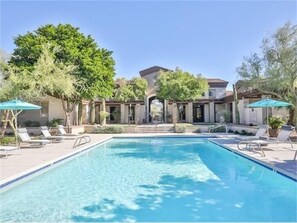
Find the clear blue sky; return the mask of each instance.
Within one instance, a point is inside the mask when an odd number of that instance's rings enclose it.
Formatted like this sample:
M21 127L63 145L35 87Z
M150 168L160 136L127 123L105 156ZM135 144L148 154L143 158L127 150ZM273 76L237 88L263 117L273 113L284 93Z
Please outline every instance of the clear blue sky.
M150 1L82 1L11 1L1 0L1 47L4 51L12 53L14 47L13 38L20 34L35 30L40 26L47 24L67 23L80 28L80 31L87 35L91 35L101 47L113 51L113 56L116 62L116 76L129 78L139 75L139 71L155 65L173 69L177 66L194 74L201 73L206 77L214 77L223 79L232 83L237 80L236 67L240 66L243 56L248 56L252 53L259 51L262 39L270 35L278 28L282 26L287 22L297 23L297 1Z

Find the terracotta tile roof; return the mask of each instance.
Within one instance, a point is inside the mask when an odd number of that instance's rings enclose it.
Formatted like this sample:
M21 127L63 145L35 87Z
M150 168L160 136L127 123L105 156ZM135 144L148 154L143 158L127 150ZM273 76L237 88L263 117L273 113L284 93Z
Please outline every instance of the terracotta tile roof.
M208 83L210 87L225 87L227 86L229 82L226 81L221 79L215 78L207 78ZM139 71L141 77L145 76L152 73L157 72L161 70L167 71L171 71L170 69L158 66L155 66Z

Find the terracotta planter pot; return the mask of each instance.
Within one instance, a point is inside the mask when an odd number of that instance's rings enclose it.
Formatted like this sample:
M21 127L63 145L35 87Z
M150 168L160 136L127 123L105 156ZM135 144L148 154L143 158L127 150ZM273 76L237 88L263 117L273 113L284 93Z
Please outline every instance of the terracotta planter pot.
M269 136L272 137L277 137L279 132L279 129L273 129L269 128Z

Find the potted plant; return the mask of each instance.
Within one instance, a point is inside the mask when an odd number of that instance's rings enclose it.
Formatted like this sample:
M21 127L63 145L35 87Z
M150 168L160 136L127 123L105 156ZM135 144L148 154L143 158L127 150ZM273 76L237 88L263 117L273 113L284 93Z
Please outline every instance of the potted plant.
M269 129L269 133L270 137L277 137L279 130L284 123L285 123L281 117L279 116L273 116L269 118L268 123L270 127Z

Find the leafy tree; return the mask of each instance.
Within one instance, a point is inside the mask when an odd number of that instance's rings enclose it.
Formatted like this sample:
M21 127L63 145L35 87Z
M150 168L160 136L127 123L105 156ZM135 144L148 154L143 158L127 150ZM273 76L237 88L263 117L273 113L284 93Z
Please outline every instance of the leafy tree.
M40 56L42 49L41 47L43 43L51 43L52 47L59 47L59 51L54 52L55 60L66 65L75 65L77 68L77 72L73 73L77 78L84 81L83 87L77 86L76 91L80 93L78 96L71 99L75 104L83 99L105 98L112 95L114 83L113 82L113 78L115 73L114 68L114 61L112 57L112 52L99 47L95 41L91 36L85 36L83 33L79 32L79 28L75 28L69 24L60 24L56 26L49 24L40 27L35 31L16 37L14 41L17 46L9 63L13 64L23 70L33 71L34 65ZM82 112L80 112L80 117Z
M208 90L208 84L207 80L200 75L196 76L187 72L184 72L177 67L175 71L161 71L156 81L156 85L158 86L157 93L157 97L161 99L165 99L173 101L175 103L178 101L195 100L202 96L203 93ZM175 108L174 110L173 119L175 124L176 120Z
M64 109L67 119L69 118L69 111L67 114L67 108L64 102L67 98L73 98L76 94L76 86L81 82L71 74L75 71L76 67L72 65L66 65L54 61L54 55L50 51L51 46L48 44L42 44L42 52L40 57L34 65L32 71L16 67L12 64L7 64L1 67L4 73L7 78L1 83L0 94L0 100L7 100L16 98L20 98L27 101L43 100L48 94L57 95L62 100ZM8 121L15 131L14 122L16 115L11 112L12 118L8 120L8 115L6 121ZM56 51L59 49L55 48L53 49ZM5 129L2 133L4 134Z
M125 78L121 78L116 80L116 87L114 90L114 94L113 98L119 101L126 102L130 100L144 100L146 93L146 92L148 85L147 81L145 79L137 77L135 77L131 79L133 80L126 80Z
M249 57L245 57L241 66L237 68L237 72L247 86L258 90L264 94L271 95L281 100L287 101L291 103L290 111L289 124L295 123L297 127L297 89L296 85L297 77L297 26L287 23L276 31L273 35L268 38L264 39L261 47L262 51L260 55L256 54L256 53Z
M116 83L116 88L114 89L114 93L113 98L118 101L125 102L126 102L134 97L134 93L133 92L132 87L125 78L120 78L115 81Z
M146 96L146 92L148 85L147 81L145 79L137 77L135 77L130 80L126 80L125 78L121 78L116 80L116 86L114 90L114 93L113 98L118 101L125 102L129 101L144 100L145 96ZM129 118L129 125L130 123L130 116Z
M133 77L131 81L132 90L134 95L134 100L144 100L146 95L146 91L148 87L148 82L143 78L137 77Z

